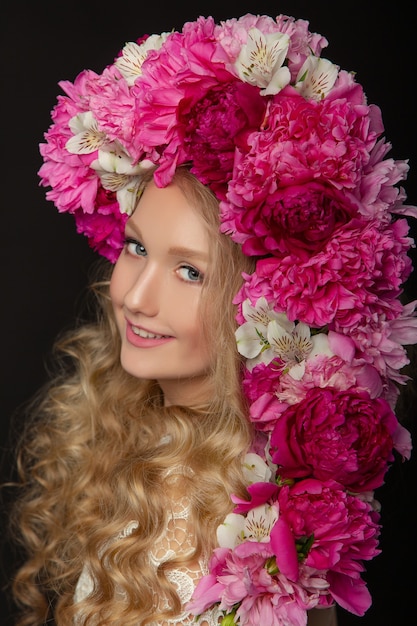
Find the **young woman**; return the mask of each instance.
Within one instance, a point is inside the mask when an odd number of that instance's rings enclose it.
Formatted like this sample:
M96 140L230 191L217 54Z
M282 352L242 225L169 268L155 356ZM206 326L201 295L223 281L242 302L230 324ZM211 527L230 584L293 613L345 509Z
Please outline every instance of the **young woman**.
M99 303L97 319L61 337L56 347L57 373L30 408L33 415L22 440L18 459L22 490L12 518L28 557L15 576L13 593L22 610L21 626L46 623L108 625L178 624L272 626L335 625L335 604L362 616L372 602L361 575L365 562L378 554L379 516L375 494L395 456L410 457L410 435L393 413L407 358L404 346L417 341L415 303L400 303L401 286L410 274L408 226L403 214L416 215L416 208L404 206L405 193L394 185L407 175L407 164L388 159L379 110L369 104L355 78L319 55L327 40L292 18L247 15L218 25L209 17L185 24L182 32L150 36L129 44L101 76L86 70L73 83L65 82L41 151L45 162L39 173L58 209L73 213L78 229L108 261L94 287Z

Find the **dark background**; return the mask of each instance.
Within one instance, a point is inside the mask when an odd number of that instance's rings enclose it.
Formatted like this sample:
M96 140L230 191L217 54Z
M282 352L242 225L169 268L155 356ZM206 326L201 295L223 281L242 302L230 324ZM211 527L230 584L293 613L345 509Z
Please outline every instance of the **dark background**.
M126 42L144 34L180 29L184 21L211 14L217 21L250 13L275 15L282 13L309 20L311 30L326 36L330 43L323 55L347 70L355 71L367 94L368 101L381 105L387 138L394 144L390 157L410 160L411 171L405 186L410 204L417 204L416 104L414 100L416 68L414 20L407 0L398 0L383 11L382 3L370 0L354 1L225 1L218 3L200 1L187 8L188 2L100 2L92 0L15 2L3 3L1 11L1 148L1 297L0 441L2 456L2 480L10 479L13 459L13 432L21 428L14 411L45 381L45 364L53 339L59 331L71 324L80 307L89 277L89 269L96 258L83 237L76 235L71 216L61 215L45 199L45 190L39 187L37 172L41 164L37 147L50 123L50 112L60 91L56 83L62 79L72 80L84 67L101 72L113 59ZM416 454L408 463L395 462L377 495L382 504L382 554L368 564L366 579L373 598L373 605L362 619L341 611L339 615L339 626L417 626L416 532L417 528ZM8 583L17 557L6 537L0 556L0 624L14 624ZM416 440L416 385L412 382L406 387L398 413ZM405 297L407 301L417 297L416 277L406 284ZM3 495L1 537L6 533L8 490ZM417 230L413 222L410 234L416 238ZM413 375L415 358L407 371ZM416 266L416 252L410 253Z

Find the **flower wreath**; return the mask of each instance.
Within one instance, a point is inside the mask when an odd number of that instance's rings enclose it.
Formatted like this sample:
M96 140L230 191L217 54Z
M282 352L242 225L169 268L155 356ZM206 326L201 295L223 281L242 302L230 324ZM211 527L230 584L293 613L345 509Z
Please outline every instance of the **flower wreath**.
M409 379L400 370L409 362L404 346L417 342L416 302L401 304L402 286L413 270L408 253L413 244L405 216L417 217L417 207L405 205L406 192L396 184L407 177L408 162L385 157L392 146L384 140L380 108L369 103L355 77L319 55L329 42L322 36L308 31L308 22L280 14L276 19L248 14L216 24L211 16L186 23L181 31L149 36L127 44L117 58L100 75L86 69L72 82L59 83L64 92L52 112L52 123L40 148L44 162L38 174L59 211L73 213L78 232L86 234L92 247L114 263L122 247L125 221L136 205L143 171L154 164L156 185L166 186L178 165L190 163L191 172L214 192L220 203L221 230L241 245L245 254L257 257L256 270L247 276L234 301L237 306L237 347L247 361L242 382L258 437L244 462L249 494L245 501L232 496L235 509L218 529L218 546L211 557L208 574L200 580L188 609L197 616L216 603L225 614L222 624L305 626L308 609L338 604L356 615L363 615L372 602L363 578L364 562L379 554L380 508L374 496L396 454L406 460L411 454L411 435L397 420L394 409L400 386Z

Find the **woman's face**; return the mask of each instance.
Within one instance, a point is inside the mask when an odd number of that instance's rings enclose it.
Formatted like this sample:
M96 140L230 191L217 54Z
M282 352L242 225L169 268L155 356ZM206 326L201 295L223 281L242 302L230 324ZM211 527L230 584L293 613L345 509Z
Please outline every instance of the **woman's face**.
M203 279L209 269L209 238L204 222L177 185L172 184L165 188L159 188L152 182L146 188L134 213L127 222L125 233L126 239L125 246L115 266L111 280L110 291L117 324L121 337L121 364L126 371L139 378L156 379L162 388L166 404L189 404L207 399L207 374L210 364L209 350L203 334L199 316L199 309Z

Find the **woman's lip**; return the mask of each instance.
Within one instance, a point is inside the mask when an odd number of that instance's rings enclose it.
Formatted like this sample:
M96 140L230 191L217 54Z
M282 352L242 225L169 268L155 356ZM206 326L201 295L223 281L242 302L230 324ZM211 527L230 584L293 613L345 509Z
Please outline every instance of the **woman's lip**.
M135 334L144 338L149 338L153 339L166 338L168 337L168 335L148 329L142 326L133 323L126 318L127 323L132 329Z
M155 333L140 326L135 325L130 322L126 319L126 338L128 342L136 347L146 348L155 347L165 344L174 338L171 336L167 336L157 333ZM133 330L134 328L139 330L146 334L152 336L143 336L139 334Z

